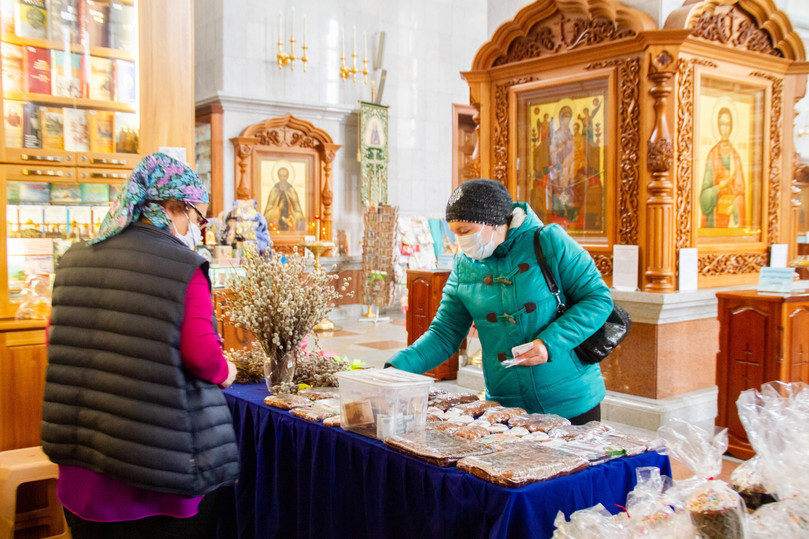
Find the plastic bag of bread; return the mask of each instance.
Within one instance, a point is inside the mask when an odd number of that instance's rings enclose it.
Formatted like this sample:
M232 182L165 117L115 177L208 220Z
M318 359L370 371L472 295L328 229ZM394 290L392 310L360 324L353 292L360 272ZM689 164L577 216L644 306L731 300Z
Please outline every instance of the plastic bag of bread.
M760 469L760 456L757 455L736 467L731 474L729 483L732 489L740 494L745 503L747 509L753 511L765 504L777 501L772 494L766 491Z
M547 432L551 438L559 438L570 441L576 439L589 439L606 433L612 430L612 428L598 421L592 421L582 425L567 425L554 428Z
M457 404L453 409L461 411L462 414L471 416L478 419L487 409L495 407L500 407L500 404L494 401L477 400L477 401L466 403Z
M434 430L403 434L390 437L385 440L385 444L394 449L403 453L439 466L446 467L452 466L463 457L475 455L480 455L492 452L490 448L476 441L464 439L445 432Z
M537 443L524 442L516 444L511 448L486 455L480 455L465 457L458 462L457 468L493 483L507 487L519 487L527 484L546 480L573 473L588 467L588 461L582 458L553 448L545 447Z
M324 419L323 422L324 426L333 428L341 426L341 415L335 415Z
M313 401L328 399L339 399L339 388L333 387L310 387L312 388L307 388L298 392L298 395L304 396Z
M569 420L561 416L553 414L528 413L519 415L509 419L508 423L510 427L523 427L532 432L540 431L547 432L555 427L566 426L571 424Z
M569 523L560 509L554 521L555 529L552 539L577 539L588 538L611 539L625 539L630 536L627 531L628 521L625 511L613 516L601 503L593 507L576 511L571 514Z
M745 537L744 529L746 510L742 498L723 481L714 479L722 472L722 457L728 446L727 428L714 435L697 426L678 419L673 419L658 430L668 452L691 470L696 475L683 490L683 504L699 537L706 539L740 539Z
M480 418L491 423L507 423L512 418L527 413L524 409L517 407L508 407L497 406L488 408L484 411Z
M462 438L469 439L478 439L489 435L489 431L485 428L480 426L466 425L461 427L454 431L454 435Z
M327 411L327 410L306 406L308 407L299 407L290 410L290 414L312 422L319 423L330 417L338 416L338 414L332 411Z
M285 410L289 410L300 407L310 406L312 401L305 397L295 394L281 394L277 395L270 395L264 398L264 402L266 405Z

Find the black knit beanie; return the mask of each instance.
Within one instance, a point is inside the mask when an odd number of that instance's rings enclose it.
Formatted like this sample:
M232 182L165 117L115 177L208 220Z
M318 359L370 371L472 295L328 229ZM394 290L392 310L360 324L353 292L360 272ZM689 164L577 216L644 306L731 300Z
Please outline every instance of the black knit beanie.
M507 188L500 182L488 179L474 179L463 183L455 189L450 197L446 207L446 222L462 221L495 226L507 223L512 211L513 200Z

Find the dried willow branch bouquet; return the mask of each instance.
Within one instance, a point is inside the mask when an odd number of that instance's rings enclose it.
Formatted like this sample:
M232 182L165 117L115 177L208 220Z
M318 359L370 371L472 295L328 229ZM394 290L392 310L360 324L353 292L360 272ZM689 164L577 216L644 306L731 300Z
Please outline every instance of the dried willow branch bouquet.
M301 352L301 342L332 309L335 302L341 298L347 286L347 278L338 288L335 282L339 276L322 271L306 271L305 259L296 253L283 259L278 253L272 257L259 255L255 249L249 248L245 250L242 268L245 273L229 280L227 284L232 294L225 305L224 313L227 320L236 327L244 329L254 336L260 348L230 354L239 368L239 360L250 358L254 363L261 359L261 352L269 361L280 361L287 356L296 365Z

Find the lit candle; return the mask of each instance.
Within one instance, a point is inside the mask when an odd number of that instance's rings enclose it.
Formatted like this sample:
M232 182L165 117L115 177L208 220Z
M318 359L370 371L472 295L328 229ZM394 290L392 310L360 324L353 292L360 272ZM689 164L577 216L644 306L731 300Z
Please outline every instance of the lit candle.
M296 9L292 8L291 21L291 40L294 40L294 26L295 10Z
M320 241L321 236L320 223L320 218L321 217L317 216L315 217L316 223L316 241Z
M306 43L306 34L307 18L308 17L304 16L303 23L303 44L305 47Z
M356 54L356 28L354 25L353 30L353 38L352 53Z
M344 49L344 30L341 29L341 55L344 56L345 56Z
M367 36L366 32L363 32L364 50L364 56L363 54L364 59L367 59Z
M282 41L283 41L282 24L282 13L280 9L279 12L279 42Z

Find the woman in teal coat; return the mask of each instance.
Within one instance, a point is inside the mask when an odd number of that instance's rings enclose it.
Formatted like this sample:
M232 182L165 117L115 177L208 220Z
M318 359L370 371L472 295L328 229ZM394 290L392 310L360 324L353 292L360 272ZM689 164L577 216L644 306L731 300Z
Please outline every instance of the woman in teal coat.
M559 414L578 424L600 419L600 404L606 392L599 365L584 364L573 350L605 323L613 307L611 294L589 254L559 226L555 224L542 228L540 235L541 246L568 310L558 317L556 299L550 292L537 262L534 246L535 231L544 225L526 203L514 203L507 189L499 181L476 179L464 183L453 192L447 204L446 217L463 253L456 256L454 266L445 286L439 309L427 332L409 347L393 356L386 365L411 372L422 373L433 369L455 353L474 321L482 347L482 363L486 386L486 398L508 406L519 406L530 412ZM514 358L511 348L531 342L530 349Z

